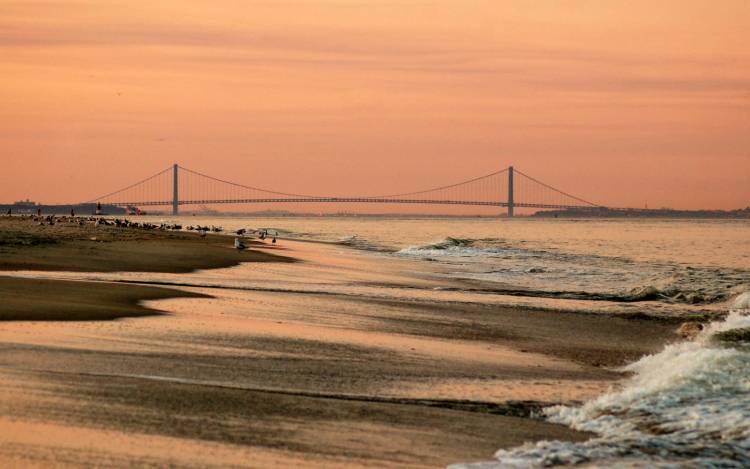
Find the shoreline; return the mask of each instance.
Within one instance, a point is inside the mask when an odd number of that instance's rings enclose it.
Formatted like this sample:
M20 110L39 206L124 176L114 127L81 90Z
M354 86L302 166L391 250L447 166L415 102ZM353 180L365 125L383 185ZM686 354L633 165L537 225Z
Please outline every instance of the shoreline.
M145 285L10 277L0 274L0 295L21 291L16 301L28 321L0 321L0 383L10 384L0 388L0 426L31 431L39 420L62 430L53 431L45 450L52 453L71 444L61 432L66 428L90 434L99 450L113 454L119 450L92 435L115 431L138 453L148 449L140 434L180 440L181 445L219 444L228 461L241 453L259 456L270 450L285 462L308 459L312 468L339 464L355 467L431 467L463 461L490 460L495 450L547 438L581 442L591 435L529 417L539 406L580 401L601 393L625 375L610 368L658 350L674 336L674 321L533 310L495 305L443 304L424 300L363 298L339 293L252 291L175 286L166 288ZM244 282L317 282L338 287L391 278L394 286L417 282L425 289L439 280L421 280L399 273L410 260L395 260L391 263L322 243L289 243L284 247L255 244L244 254L231 249L231 237L101 230L106 240L96 244L94 258L67 262L85 272L112 273L111 266L154 264L143 272L160 273L168 268L185 277L220 275L222 270L195 271L229 263ZM10 270L20 262L50 268L88 248L90 233L65 230L56 241L9 245L8 240L33 239L41 233L17 228L10 234L0 221L0 249L13 255L0 261L0 270ZM151 246L175 245L161 254L202 249L201 255L164 266ZM74 312L78 303L80 316L92 319L139 316L118 321L58 322L62 314ZM0 461L28 457L12 450L0 450ZM163 465L180 461L178 454L168 451L157 462ZM74 456L84 463L91 455L80 447ZM123 245L136 259L117 259ZM147 462L135 456L122 456L130 465ZM22 447L30 442L18 435L12 442ZM38 299L40 290L51 300L45 303ZM45 316L52 322L34 322Z

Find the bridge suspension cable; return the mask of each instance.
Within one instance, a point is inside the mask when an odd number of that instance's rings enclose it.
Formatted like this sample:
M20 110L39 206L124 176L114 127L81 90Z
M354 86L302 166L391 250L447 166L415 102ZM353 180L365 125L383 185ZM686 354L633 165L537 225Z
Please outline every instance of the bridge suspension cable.
M474 178L457 183L452 184L429 189L411 192L396 194L376 196L371 196L368 198L378 199L389 198L406 197L440 191L454 188L472 183L490 178L508 172L509 168L507 168L482 176Z
M565 197L581 203L588 206L593 207L602 207L602 206L578 197L572 195L568 193L553 187L529 175L528 175L517 169L516 168L515 173L520 175L537 184L547 189L555 192Z
M217 178L180 166L179 168L185 172L211 180L220 183L226 184L240 188L276 195L299 198L308 198L312 199L318 197L314 196L301 194L288 193L270 190L241 184Z
M161 176L172 170L172 166L171 166L151 176L134 183L130 185L120 189L98 197L91 199L87 201L83 202L84 204L100 202L101 201L105 201L111 197L152 181Z
M407 204L500 207L507 207L509 216L513 215L513 208L533 208L542 209L565 208L596 208L601 206L553 187L511 167L456 183L415 191L372 196L319 196L280 191L242 184L211 176L201 172L175 165L118 190L90 200L84 203L99 202L114 205L131 207L172 205L175 215L181 205L306 203L328 203Z

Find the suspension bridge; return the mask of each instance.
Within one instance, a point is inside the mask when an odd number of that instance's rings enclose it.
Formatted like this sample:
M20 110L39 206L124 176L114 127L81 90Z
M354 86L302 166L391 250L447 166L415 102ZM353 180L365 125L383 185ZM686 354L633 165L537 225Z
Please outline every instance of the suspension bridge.
M547 209L601 209L605 207L572 195L542 182L510 166L504 169L482 176L448 185L410 192L373 196L356 196L346 197L297 194L265 189L220 179L175 164L170 167L126 187L90 200L84 203L100 203L129 208L161 206L170 207L174 215L179 214L180 206L193 205L201 206L219 204L273 204L296 203L357 204L401 204L475 206L507 208L507 216L512 217L516 208Z

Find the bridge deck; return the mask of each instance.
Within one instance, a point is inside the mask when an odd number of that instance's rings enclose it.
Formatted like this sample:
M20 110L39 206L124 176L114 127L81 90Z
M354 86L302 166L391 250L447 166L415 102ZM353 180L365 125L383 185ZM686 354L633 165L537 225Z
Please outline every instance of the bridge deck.
M492 201L451 200L429 199L387 199L348 197L322 197L320 198L264 198L242 199L214 199L184 200L178 201L178 205L240 204L265 203L363 203L445 205L482 206L508 207L510 203L501 201L496 202ZM590 206L526 203L515 202L512 206L520 208L561 209L584 208L599 208ZM173 206L173 200L160 200L162 201L128 202L112 202L111 205L124 206Z

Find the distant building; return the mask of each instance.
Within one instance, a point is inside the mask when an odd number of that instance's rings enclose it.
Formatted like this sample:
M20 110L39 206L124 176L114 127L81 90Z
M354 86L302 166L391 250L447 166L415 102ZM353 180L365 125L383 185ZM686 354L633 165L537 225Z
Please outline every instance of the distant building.
M36 208L37 204L36 202L32 201L27 198L28 199L14 202L13 207L18 209L31 208Z
M27 199L25 200L17 201L12 204L0 204L0 212L5 213L10 209L13 214L26 215L36 215L38 209L44 214L52 214L69 215L72 209L77 215L92 215L96 213L97 209L97 204L90 203L86 204L47 205L45 205ZM127 213L124 208L112 205L101 205L102 213L115 215Z

